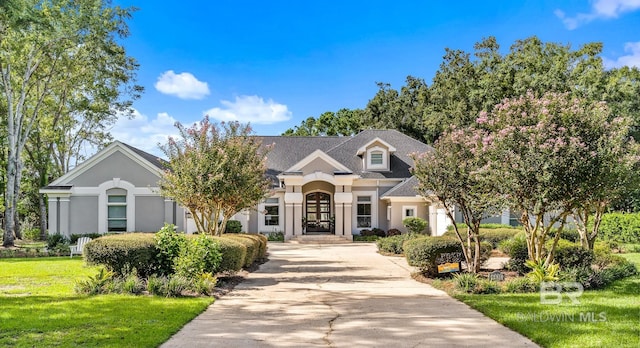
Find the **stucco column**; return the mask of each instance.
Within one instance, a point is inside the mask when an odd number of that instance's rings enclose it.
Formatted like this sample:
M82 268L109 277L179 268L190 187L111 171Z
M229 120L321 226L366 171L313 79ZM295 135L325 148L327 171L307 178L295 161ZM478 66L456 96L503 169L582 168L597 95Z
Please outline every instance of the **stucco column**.
M348 238L352 238L352 205L350 201L349 203L345 203L343 204L344 216L344 225L345 229L344 232L344 236L347 236Z
M172 224L176 224L176 222L174 218L173 201L169 199L165 199L164 202L164 223Z
M70 219L70 199L67 197L61 197L60 200L60 206L59 204L60 210L59 215L60 219L59 224L60 229L58 232L61 234L68 236L71 234L69 221Z
M335 210L335 235L351 235L351 211L347 212L345 208L346 204L351 204L353 200L353 194L350 192L338 192L334 194Z
M285 207L285 240L291 239L293 236L302 235L302 210L303 194L300 192L286 192L284 197Z
M508 225L510 225L510 209L507 208L503 210L501 217L501 224Z

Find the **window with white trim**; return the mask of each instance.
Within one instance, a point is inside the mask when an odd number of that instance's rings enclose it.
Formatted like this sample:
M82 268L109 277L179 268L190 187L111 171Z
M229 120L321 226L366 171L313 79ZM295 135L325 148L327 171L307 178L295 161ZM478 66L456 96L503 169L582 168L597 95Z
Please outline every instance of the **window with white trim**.
M372 166L381 165L383 165L383 153L380 151L374 151L370 153L371 158L370 163L371 161Z
M389 155L387 149L383 148L379 146L376 146L367 150L366 157L366 165L368 170L389 170L388 159Z
M417 217L417 207L415 206L403 206L403 219L406 218L413 217Z
M356 214L357 221L357 228L370 228L371 226L372 214L371 216L372 207L371 200L371 196L357 196L357 216Z
M264 222L265 226L275 226L279 225L279 198L266 198L264 207L265 209L265 213Z
M126 195L109 195L107 203L107 232L125 232L127 229L127 213L126 215L127 208Z

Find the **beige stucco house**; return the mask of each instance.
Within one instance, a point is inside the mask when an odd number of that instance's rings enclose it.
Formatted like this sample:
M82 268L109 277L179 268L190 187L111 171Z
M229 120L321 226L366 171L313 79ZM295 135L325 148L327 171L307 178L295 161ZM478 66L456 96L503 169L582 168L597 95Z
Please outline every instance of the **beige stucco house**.
M409 173L413 163L409 153L431 151L431 147L394 130L365 130L353 137L304 137L270 136L260 137L264 144L274 144L267 158L268 174L273 181L273 195L253 209L237 213L235 219L242 223L245 231L262 233L283 232L287 240L305 234L334 234L348 239L362 230L376 227L385 230L396 228L404 232L402 221L405 217L416 216L426 219L431 233L437 236L445 232L448 222L443 211L433 199L420 196L415 189L418 181ZM116 141L39 192L48 195L49 207L49 232L67 234L99 233L131 231L156 231L166 222L176 224L181 229L191 233L195 230L186 211L174 202L161 196L157 187L166 163L153 155Z

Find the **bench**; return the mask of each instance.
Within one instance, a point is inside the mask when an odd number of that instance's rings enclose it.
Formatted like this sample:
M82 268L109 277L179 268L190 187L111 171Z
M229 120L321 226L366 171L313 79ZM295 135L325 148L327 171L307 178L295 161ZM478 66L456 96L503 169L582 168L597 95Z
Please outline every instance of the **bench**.
M74 254L81 255L83 254L84 245L93 239L86 237L80 237L82 238L78 238L77 243L76 245L71 245L70 248L70 257L73 257Z

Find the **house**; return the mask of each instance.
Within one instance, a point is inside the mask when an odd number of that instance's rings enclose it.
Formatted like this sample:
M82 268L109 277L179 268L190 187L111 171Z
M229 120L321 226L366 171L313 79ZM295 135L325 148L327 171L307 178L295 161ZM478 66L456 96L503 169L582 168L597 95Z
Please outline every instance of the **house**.
M267 158L268 175L274 183L272 195L252 209L238 213L234 218L242 223L245 231L265 233L283 232L287 240L303 234L333 234L348 238L364 229L379 228L386 230L393 228L405 231L401 220L414 216L426 219L431 233L437 236L445 232L448 221L444 211L433 198L424 198L416 192L417 179L409 173L413 162L409 155L415 152L433 151L431 147L394 130L365 130L353 137L305 137L267 136L261 137L263 144L274 144ZM49 233L75 234L135 231L158 231L165 222L172 223L188 233L195 230L187 212L175 202L160 195L157 184L167 163L155 156L123 143L116 141L39 192L49 196Z

